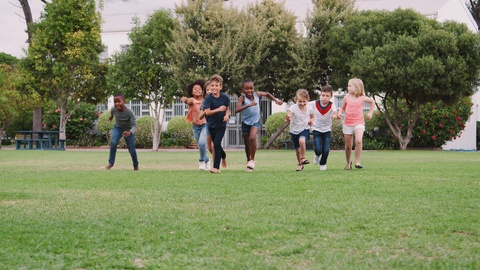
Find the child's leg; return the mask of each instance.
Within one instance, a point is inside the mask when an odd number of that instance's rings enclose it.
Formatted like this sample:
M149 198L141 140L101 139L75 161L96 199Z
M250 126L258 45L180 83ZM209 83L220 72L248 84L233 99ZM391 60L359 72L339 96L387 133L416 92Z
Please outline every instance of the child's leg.
M320 156L322 153L322 142L321 133L317 131L313 131L314 150L314 152L316 156Z
M226 128L227 127L222 127L220 128L216 128L214 129L210 128L210 132L214 146L214 153L215 151L214 158L214 163L213 168L218 171L219 170L220 164L222 158L226 158L226 155L222 148L221 144Z
M303 160L305 159L306 147L306 138L302 136L302 137L299 138L299 147L297 152L297 156L298 164L302 164Z
M248 140L249 141L250 149L250 159L248 160L254 160L257 148L257 138L258 129L255 125L250 128L250 132Z
M348 169L350 169L351 157L353 141L353 134L344 134L345 146L345 152L346 160L347 164L345 168Z
M138 164L139 164L135 146L136 139L134 134L133 132L130 136L126 137L124 137L126 141L128 150L131 156L133 164L133 166L136 170L138 168Z
M207 142L206 129L205 125L203 125L201 130L198 142L197 142L200 154L200 160L203 160L204 162L208 162L209 160L207 153Z
M247 162L250 160L250 145L249 136L250 134L248 133L246 134L242 134L242 135L244 142L245 151Z
M360 159L362 151L363 145L363 139L364 127L359 125L361 127L356 127L354 131L355 131L355 165L360 165Z
M323 133L321 133L321 158L319 164L322 165L326 165L328 156L329 155L331 136L331 131Z
M110 151L107 169L109 169L108 167L110 167L110 168L114 165L116 157L117 147L122 136L123 131L118 127L115 125L112 132L112 137L110 145Z

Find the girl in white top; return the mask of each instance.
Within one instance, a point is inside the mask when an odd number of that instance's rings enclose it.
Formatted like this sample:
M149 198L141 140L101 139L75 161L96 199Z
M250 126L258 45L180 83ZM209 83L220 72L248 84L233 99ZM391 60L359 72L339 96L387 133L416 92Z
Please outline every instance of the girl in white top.
M320 164L320 170L326 170L327 168L326 164L329 153L330 147L332 124L332 118L337 118L337 109L335 105L331 100L333 95L333 88L329 85L324 85L321 90L320 99L315 101L309 102L309 106L312 108L315 118L315 120L312 126L314 145L314 164Z
M296 171L300 171L303 170L305 164L309 164L309 161L305 159L306 145L306 139L309 135L309 130L314 121L314 115L312 109L307 105L309 100L309 95L307 90L303 89L299 89L296 93L296 104L295 104L289 108L285 120L290 123L290 134L296 151L296 155L298 163Z

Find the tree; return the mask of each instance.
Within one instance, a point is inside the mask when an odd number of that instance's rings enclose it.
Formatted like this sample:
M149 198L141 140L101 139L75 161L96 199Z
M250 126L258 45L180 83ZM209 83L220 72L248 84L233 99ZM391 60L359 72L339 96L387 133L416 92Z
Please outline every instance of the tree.
M28 0L18 0L22 8L27 28L27 43L30 44L33 30L32 29L33 22L33 18ZM42 128L42 112L40 104L36 104L38 105L33 109L33 114L32 129L35 131L40 131ZM44 0L38 0L44 2L42 3L46 3L46 1Z
M187 84L198 78L208 78L214 74L220 74L224 80L224 89L239 95L241 82L247 78L254 79L258 89L265 89L281 97L285 100L293 96L292 88L297 87L294 74L298 64L297 48L298 42L298 35L295 29L295 18L290 12L286 11L283 5L271 0L265 0L258 4L249 6L247 10L240 11L235 8L226 6L222 0L190 0L176 8L176 12L178 20L177 26L173 32L174 41L168 45L168 51L172 64L173 73L179 89L184 89Z
M135 98L140 99L150 104L155 120L153 130L153 150L158 150L160 139L160 132L163 119L160 119L160 111L165 105L170 103L176 90L168 63L166 52L166 44L172 40L172 29L174 26L174 22L169 12L165 10L159 10L152 14L144 25L140 25L140 21L135 18L135 26L129 36L132 43L130 47L124 52L113 56L111 63L111 70L109 78L109 84L112 92L122 91L129 98Z
M399 139L400 149L405 149L410 141L413 129L421 112L420 107L428 102L442 101L450 104L464 97L471 96L479 82L480 58L480 38L477 34L470 32L465 25L453 22L440 23L426 18L412 10L402 10L398 9L393 12L379 11L368 11L346 18L342 24L332 29L331 37L328 42L328 60L332 68L332 82L337 87L345 86L350 77L359 77L364 80L366 91L382 100L379 108L393 134ZM406 132L402 132L402 123L406 123ZM403 111L400 106L406 106L407 110Z
M1 63L0 66L0 103L2 104L0 107L0 142L3 137L4 131L20 113L26 110L32 109L34 104L39 100L37 96L33 95L25 95L18 91L16 86L21 76L18 70L13 66ZM1 148L1 142L0 144L0 150Z
M67 106L68 101L78 101L98 103L106 98L105 76L107 69L107 65L100 62L99 55L103 50L103 46L101 42L100 31L101 15L97 13L94 0L55 0L45 5L45 11L41 16L40 21L34 25L32 38L26 59L26 65L33 79L32 84L36 85L38 91L45 99L52 100L57 104L61 112L59 127L61 132L60 139L65 139L65 131L67 119L74 112L75 106L70 110Z
M303 65L304 80L306 84L305 88L310 89L319 89L324 85L328 84L331 71L327 59L327 50L326 45L329 38L330 29L335 26L339 25L344 19L352 15L354 11L354 0L313 0L313 11L307 14L306 24L307 30L307 36L304 43L305 51L305 55Z
M468 0L466 3L469 10L477 25L479 32L480 30L480 0Z

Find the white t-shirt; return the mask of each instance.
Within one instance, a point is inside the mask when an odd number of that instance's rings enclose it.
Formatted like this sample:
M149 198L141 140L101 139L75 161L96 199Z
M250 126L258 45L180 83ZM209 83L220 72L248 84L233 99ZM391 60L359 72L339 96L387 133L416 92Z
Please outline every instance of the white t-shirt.
M306 106L307 110L305 111L301 111L298 106L297 104L293 104L288 110L292 112L292 116L290 122L290 133L294 134L298 134L305 130L305 129L309 129L310 127L308 123L310 120L310 116L313 112L310 106Z
M325 107L322 106L320 100L315 100L317 101L312 101L308 103L309 107L311 107L312 110L315 117L315 118L314 122L312 126L312 130L313 130L324 133L332 130L332 121L331 117L332 113L337 112L337 109L334 103L330 101Z

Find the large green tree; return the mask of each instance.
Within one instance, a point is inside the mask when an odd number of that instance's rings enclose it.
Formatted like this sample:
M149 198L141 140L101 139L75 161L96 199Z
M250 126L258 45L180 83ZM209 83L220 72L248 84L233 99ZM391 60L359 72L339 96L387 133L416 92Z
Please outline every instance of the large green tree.
M239 10L220 0L189 0L176 8L178 23L173 35L175 40L167 46L171 61L175 79L178 83L178 89L183 90L188 83L199 78L207 78L214 74L220 74L224 80L224 88L235 94L240 93L240 83L247 78L253 79L259 89L272 92L280 96L285 100L293 96L294 88L298 87L294 73L297 67L298 57L296 53L299 38L295 28L295 17L280 4L272 0L265 0L260 3L251 5L246 10Z
M2 104L0 107L0 142L3 137L4 131L14 120L19 114L25 111L33 109L35 103L39 101L39 97L35 93L31 94L26 94L19 91L17 85L21 78L20 72L15 66L6 64L0 63L0 104ZM1 142L0 144L0 150L1 148Z
M368 11L346 18L341 25L333 28L328 44L328 60L332 68L332 82L337 87L344 87L351 76L363 78L367 92L382 101L379 108L393 134L398 138L401 149L405 149L410 141L413 129L421 112L421 105L440 100L447 103L453 103L461 98L471 96L479 82L480 58L480 36L469 31L466 25L453 22L440 23L425 17L411 10L398 9L393 12L379 11ZM402 132L402 122L407 124L406 132ZM402 106L406 106L407 111L402 111Z
M38 23L34 25L31 43L28 49L27 61L26 65L33 78L32 82L44 99L55 101L61 111L59 127L61 132L60 138L65 140L65 131L67 119L76 108L68 109L67 104L68 100L98 103L105 99L107 94L105 80L107 65L100 62L99 55L104 49L100 35L101 15L96 10L95 0L52 0L51 4L47 3Z
M327 50L326 45L329 38L330 29L340 24L346 18L352 15L354 11L354 0L312 0L313 6L313 10L307 14L306 22L307 34L304 45L304 54L302 66L303 75L307 89L319 89L324 85L329 83L329 78L331 71L327 58Z
M108 78L109 86L112 92L122 92L129 98L134 98L139 99L149 104L156 120L153 128L153 150L158 150L160 139L160 132L163 119L160 119L160 111L165 105L170 103L177 88L173 81L173 77L168 64L169 62L166 56L166 44L172 40L172 30L174 26L174 21L170 13L165 10L158 10L152 14L144 25L137 19L135 19L135 26L129 35L131 44L127 50L112 57L109 79Z

